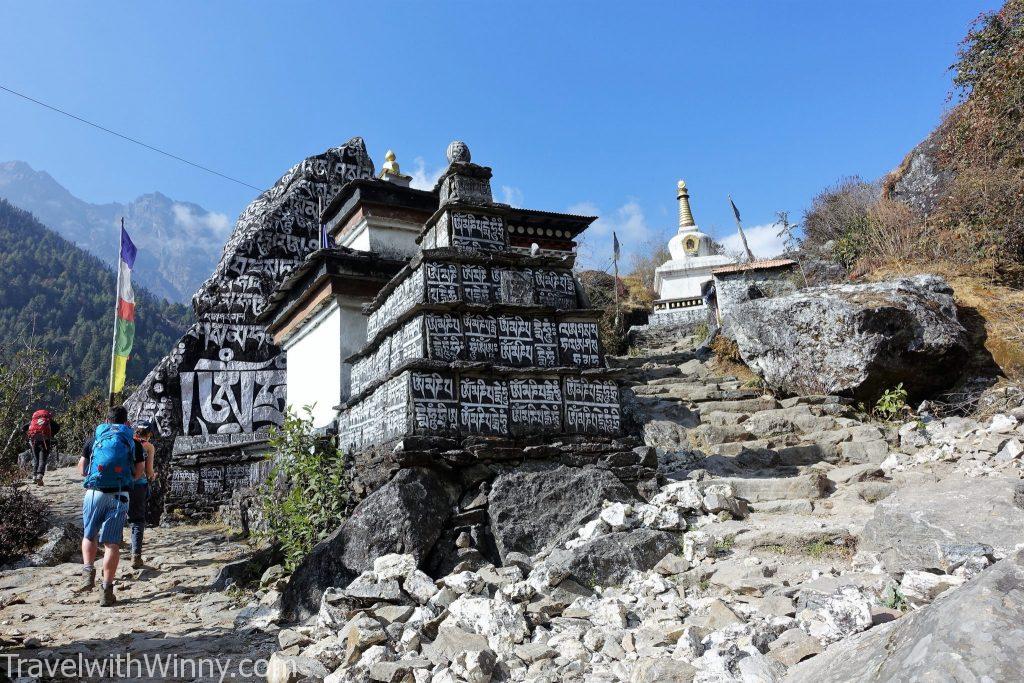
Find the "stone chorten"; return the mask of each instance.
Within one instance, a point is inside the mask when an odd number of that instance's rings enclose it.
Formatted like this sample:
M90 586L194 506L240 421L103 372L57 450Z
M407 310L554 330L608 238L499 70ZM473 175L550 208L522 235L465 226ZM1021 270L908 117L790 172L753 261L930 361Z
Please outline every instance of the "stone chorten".
M707 308L702 297L702 287L712 279L711 269L733 263L733 259L727 256L714 253L714 243L710 236L700 231L693 217L689 202L689 192L684 180L679 180L677 187L677 197L679 204L679 223L677 233L668 242L671 259L657 268L655 272L655 288L658 294L650 321L655 324L690 322L702 322L707 317Z
M405 457L414 452L429 452L439 459L457 459L472 444L545 442L556 454L561 445L572 444L574 457L588 457L582 442L606 444L591 454L593 461L616 449L608 446L622 431L619 389L611 371L607 370L598 330L599 311L588 309L572 273L573 256L535 255L512 249L509 244L511 207L492 201L490 168L471 163L468 146L456 140L448 148L449 166L436 185L440 205L419 236L420 251L363 311L369 316L365 348L350 358L352 398L342 407L338 425L340 445L348 451L372 451ZM357 463L373 459L356 456Z

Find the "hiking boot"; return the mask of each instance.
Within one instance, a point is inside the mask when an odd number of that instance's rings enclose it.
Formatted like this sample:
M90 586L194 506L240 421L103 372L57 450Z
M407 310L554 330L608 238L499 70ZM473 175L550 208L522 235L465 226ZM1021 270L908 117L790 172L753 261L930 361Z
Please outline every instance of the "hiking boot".
M134 569L141 569L145 567L141 554L137 554L132 556L131 567Z
M79 593L83 593L92 591L95 585L96 572L94 566L83 568L83 582L75 592Z
M35 484L38 486L43 486L43 478L42 476L38 476L36 477L35 478Z
M105 607L114 606L117 602L114 592L114 583L104 584L100 604L101 607Z

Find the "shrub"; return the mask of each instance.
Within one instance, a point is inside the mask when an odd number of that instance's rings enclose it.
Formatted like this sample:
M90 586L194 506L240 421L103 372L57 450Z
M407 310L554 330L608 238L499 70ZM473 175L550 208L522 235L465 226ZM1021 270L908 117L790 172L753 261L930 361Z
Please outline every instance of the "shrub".
M629 277L635 277L641 285L651 292L652 298L655 290L655 272L657 268L671 259L671 255L666 245L662 243L654 243L648 242L643 250L646 255L635 253L631 255L630 262L631 269Z
M274 463L259 495L260 516L266 523L265 535L272 541L280 544L284 553L286 570L292 571L317 543L338 527L347 517L351 510L352 500L350 495L351 467L344 453L335 447L331 441L315 433L310 406L304 409L305 417L299 417L289 410L282 427L273 432L269 442L274 453Z
M951 113L944 126L943 162L954 172L948 195L937 212L936 223L950 238L949 245L962 262L981 265L992 275L1016 283L1024 281L1024 120L1024 0L1009 0L999 12L982 14L974 23L961 45L957 61L953 66L955 93L962 101Z
M876 416L888 421L896 419L909 409L906 400L908 396L908 392L903 388L903 384L899 383L894 387L883 392L882 396L877 401L873 411Z
M850 270L863 252L866 235L868 231L869 211L880 196L880 187L875 183L869 183L856 176L842 179L832 186L824 190L813 199L811 207L804 215L803 226L806 241L809 245L822 246L831 243L833 258Z
M53 409L62 402L68 391L69 380L53 371L53 357L29 341L19 345L0 345L0 477L12 476L17 469L17 457L27 446L21 427L28 421L33 410L44 407Z
M101 390L93 390L72 401L57 416L61 429L54 439L57 451L61 453L79 453L86 439L92 435L97 425L105 420L107 409L107 396Z
M24 489L9 485L0 486L0 563L5 564L16 560L32 550L47 529L48 507L43 501L30 494Z

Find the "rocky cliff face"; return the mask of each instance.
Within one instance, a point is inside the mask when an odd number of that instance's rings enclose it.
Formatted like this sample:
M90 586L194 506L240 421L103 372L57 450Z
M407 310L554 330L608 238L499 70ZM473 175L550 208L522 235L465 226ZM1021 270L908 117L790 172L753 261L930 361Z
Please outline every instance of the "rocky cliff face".
M954 173L941 161L942 143L945 133L940 126L933 131L907 155L899 167L893 171L885 181L889 196L910 206L926 215L932 212L947 193Z
M263 438L270 427L282 423L285 406L285 360L262 326L253 322L277 284L319 246L318 198L325 206L349 180L373 177L373 166L361 137L298 163L242 212L213 273L192 298L197 321L163 360L150 373L127 404L134 417L155 416L164 447L173 440L174 453L199 465L195 455L217 450L225 457L203 461L202 477L199 470L177 469L170 486L180 497L215 505L223 494L258 475L253 464L237 457L239 449Z
M108 263L115 264L117 228L122 215L139 250L136 270L138 281L155 294L175 302L186 302L214 266L231 222L226 215L211 212L193 203L174 200L158 192L143 195L127 203L92 204L77 198L46 172L35 170L24 161L0 162L0 195L15 205L31 212L43 223L62 236Z

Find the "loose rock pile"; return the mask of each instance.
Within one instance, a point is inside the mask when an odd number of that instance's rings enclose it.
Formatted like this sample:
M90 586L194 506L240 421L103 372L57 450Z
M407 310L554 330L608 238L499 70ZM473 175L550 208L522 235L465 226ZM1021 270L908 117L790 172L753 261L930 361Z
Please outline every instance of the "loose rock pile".
M989 675L996 681L1014 665L1005 650L1024 635L1024 556L1013 554L1024 545L1024 489L1019 494L1020 458L999 459L1023 439L1024 411L1008 412L983 421L927 418L900 427L863 421L848 401L832 395L777 400L692 353L675 353L612 360L634 384L631 409L642 424L646 445L657 449L659 484L640 499L607 487L607 495L574 507L574 515L548 516L541 525L545 541L528 547L512 530L529 523L510 512L522 497L545 495L555 478L510 472L490 489L490 516L499 515L509 546L500 552L502 565L464 561L432 579L413 555L391 554L377 558L350 582L324 591L316 616L279 631L272 680L298 680L296 671L327 681L800 681L894 680L897 662L922 668L946 673L944 680ZM971 632L958 637L957 610L967 610L965 600L982 600L995 619L970 618ZM943 634L933 646L924 636L927 628ZM843 663L847 656L864 663L852 668ZM894 645L883 644L883 634L895 634ZM993 593L998 573L1002 601Z

